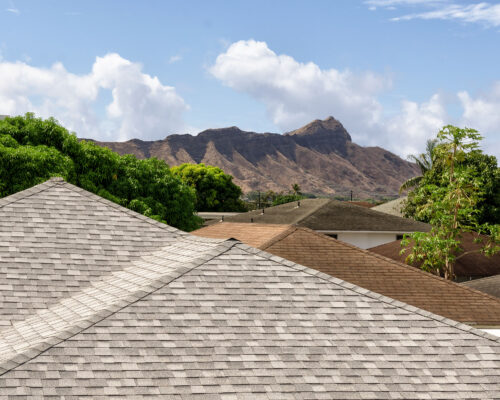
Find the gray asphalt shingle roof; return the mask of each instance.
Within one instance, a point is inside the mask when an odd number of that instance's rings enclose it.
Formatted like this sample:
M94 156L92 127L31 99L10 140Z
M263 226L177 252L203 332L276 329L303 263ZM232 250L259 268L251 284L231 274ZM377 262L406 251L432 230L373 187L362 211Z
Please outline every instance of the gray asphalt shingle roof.
M496 297L500 298L500 275L494 275L494 276L462 282L464 286L470 287L488 294Z
M135 252L119 255L111 251L123 248L119 241L99 236L110 247L102 255L103 260L113 260L122 267L110 268L98 275L86 273L88 266L84 259L67 267L64 260L58 269L53 262L48 264L48 284L38 288L39 308L21 300L24 289L22 275L14 272L18 268L29 268L34 256L22 262L16 259L17 247L2 248L3 256L10 251L13 261L9 265L15 275L0 276L0 285L15 285L21 293L10 289L2 307L10 301L21 303L2 316L13 321L0 329L0 399L33 398L88 398L257 399L408 398L491 399L500 397L500 340L467 326L382 296L327 275L231 240L227 241L199 238L157 224L59 181L53 181L26 194L3 200L0 211L9 203L13 213L26 213L26 206L17 208L11 204L29 199L36 204L51 193L79 193L70 201L52 199L61 208L80 209L79 203L91 199L98 210L103 205L111 209L94 214L92 206L88 211L99 227L102 220L123 219L136 226L138 236L146 243ZM24 219L18 216L23 232L30 232L51 250L58 236L44 235L48 225L56 231L66 223L55 214L34 212ZM67 292L56 284L78 274L80 264L89 281ZM74 229L85 237L92 224L73 223ZM158 234L157 240L143 238L142 228ZM46 297L42 289L50 291L51 281L56 282L55 295ZM67 252L67 247L56 247L51 254ZM12 223L1 219L2 233ZM23 235L17 235L18 247L23 243ZM39 268L38 273L43 280L45 269ZM44 205L50 209L52 202L47 200Z

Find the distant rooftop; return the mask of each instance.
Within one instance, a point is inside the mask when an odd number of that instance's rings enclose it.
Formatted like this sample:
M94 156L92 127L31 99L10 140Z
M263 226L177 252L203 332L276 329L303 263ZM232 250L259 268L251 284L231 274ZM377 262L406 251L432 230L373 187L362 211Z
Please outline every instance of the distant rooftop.
M289 224L301 226L320 231L378 231L401 232L428 231L430 226L424 223L379 212L374 210L344 202L328 199L304 199L297 202L293 202L277 206L256 210L225 218L226 222L249 222L269 224Z
M497 275L480 279L478 279L462 282L463 285L483 292L496 297L500 299L500 274Z
M404 196L379 205L372 208L372 210L373 210L386 213L392 215L396 216L403 217L403 213L401 211L403 203L407 198L408 197Z

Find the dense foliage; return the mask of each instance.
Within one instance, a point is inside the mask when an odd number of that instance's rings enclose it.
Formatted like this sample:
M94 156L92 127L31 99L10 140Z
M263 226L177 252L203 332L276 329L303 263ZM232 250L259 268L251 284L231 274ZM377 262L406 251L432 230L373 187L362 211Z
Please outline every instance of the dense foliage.
M478 223L482 224L486 223L495 224L500 224L500 169L497 165L497 161L496 157L484 154L479 150L475 149L463 154L462 158L456 161L459 169L467 169L470 174L481 181L481 193L477 200L474 216ZM430 222L429 216L424 213L418 213L417 210L427 203L435 195L434 190L435 187L447 186L447 180L442 178L446 175L445 164L437 160L432 167L423 173L418 182L414 190L410 191L406 202L402 211L407 216L425 222Z
M483 155L478 148L481 137L475 130L467 128L463 129L447 125L438 134L437 143L432 152L433 164L423 175L415 189L410 193L405 212L419 220L429 222L432 227L430 232L426 233L417 232L410 235L401 242L403 246L414 244L406 260L418 264L424 269L450 279L454 278L453 266L457 258L461 257L460 240L463 232L477 232L489 235L489 239L483 246L482 251L490 255L500 250L499 241L498 209L495 205L495 196L499 195L498 169L495 158Z
M106 148L100 147L91 142L79 141L75 135L70 133L53 119L41 120L28 113L24 116L9 118L0 121L0 198L45 181L54 176L61 176L67 181L147 216L184 230L193 230L200 226L201 220L194 215L195 191L174 175L166 163L155 158L140 160L130 155L121 156Z
M190 164L186 163L176 167L172 167L173 174L181 179L196 191L196 211L216 211L216 212L229 211L237 212L242 211L246 211L246 207L240 198L242 193L241 188L232 182L232 176L225 173L220 168L202 164Z

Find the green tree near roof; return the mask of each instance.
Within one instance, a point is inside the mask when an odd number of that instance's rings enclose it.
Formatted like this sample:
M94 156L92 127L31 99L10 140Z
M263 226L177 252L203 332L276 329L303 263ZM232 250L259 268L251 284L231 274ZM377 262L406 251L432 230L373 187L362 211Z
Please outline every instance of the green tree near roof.
M434 151L437 145L438 141L437 139L431 139L426 142L426 151L417 156L411 155L407 158L411 161L415 162L419 168L421 172L420 176L413 177L404 182L401 186L399 190L400 195L404 191L408 190L415 187L419 185L423 178L424 174L432 169L433 167L436 156L434 153Z
M431 231L427 233L416 232L405 236L401 246L413 245L412 249L404 248L401 253L409 252L407 262L420 265L422 269L429 271L448 279L454 279L453 267L457 258L461 257L460 240L463 232L475 232L488 234L489 238L481 250L488 256L500 251L500 225L481 221L481 212L476 206L484 199L488 189L487 177L480 173L470 161L471 157L479 157L479 142L482 138L475 130L447 125L437 135L437 144L433 150L434 159L432 168L425 172L417 187L411 194L416 199L415 219L427 221L432 225Z
M0 121L0 198L45 181L54 176L61 176L67 181L119 204L157 220L187 231L195 229L201 225L202 220L194 215L194 207L196 199L195 191L172 174L168 165L163 161L155 159L140 160L130 155L121 156L106 148L100 147L91 142L79 141L75 135L70 133L53 118L42 120L29 113L24 116L9 118Z
M195 207L197 211L235 212L246 211L246 206L240 198L242 193L241 188L232 181L233 177L217 167L203 164L193 164L185 163L176 167L172 167L173 174L195 190L196 196L196 205Z

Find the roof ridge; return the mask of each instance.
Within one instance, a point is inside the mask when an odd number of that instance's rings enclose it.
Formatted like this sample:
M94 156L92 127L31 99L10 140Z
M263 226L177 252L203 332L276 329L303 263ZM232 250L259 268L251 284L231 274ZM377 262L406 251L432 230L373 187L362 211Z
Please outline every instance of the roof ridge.
M60 177L53 177L43 182L17 192L6 196L0 199L0 208L23 199L34 195L44 191L58 184L62 181L65 181Z
M61 177L52 177L42 183L36 185L24 190L15 193L0 199L0 208L7 205L42 192L57 185L62 186L72 191L95 201L98 201L105 205L112 207L133 217L155 226L173 233L177 233L180 237L189 234L183 231L164 223L157 221L111 201L66 181Z
M278 256L269 253L262 250L253 248L245 244L240 242L237 247L249 253L257 255L274 262L280 263L289 267L316 277L357 293L364 296L367 296L393 306L409 312L416 313L427 318L432 319L461 330L487 339L495 342L500 343L500 337L495 336L466 324L444 317L397 300L372 291L322 272L296 263Z
M297 230L298 227L294 225L289 225L287 229L265 242L260 246L258 248L262 250L264 250L277 242L282 240ZM265 224L268 225L275 225L273 224Z
M92 326L171 283L196 268L223 253L235 245L237 241L199 238L188 235L161 249L132 262L130 267L114 272L95 282L72 297L61 299L58 303L8 327L0 331L0 376L36 357L50 348L84 331ZM200 243L206 243L205 249L200 250Z
M164 223L152 219L121 205L104 198L96 194L86 190L80 187L65 181L66 180L62 179L57 181L59 185L63 186L77 193L87 197L93 200L98 201L108 206L112 207L133 217L141 220L155 226L180 235L185 235L188 233L183 231Z
M307 213L301 218L295 221L292 225L294 225L305 220L315 213L322 207L332 201L332 199L327 199L318 199L321 200L327 200L319 205ZM309 199L304 199L301 201L305 200L307 200ZM315 199L311 199L309 200L314 200Z
M447 280L443 278L422 270L419 268L411 266L407 264L403 263L397 261L366 249L362 249L357 247L353 245L317 232L309 228L305 227L298 227L301 229L307 230L307 231L316 235L319 235L328 240L332 240L342 245L359 251L368 255L388 262L397 266L405 268L414 272L422 274L429 278L432 278L438 280L447 284L455 285L457 287L468 290L476 294L483 296L500 303L500 299L488 294L453 281Z

